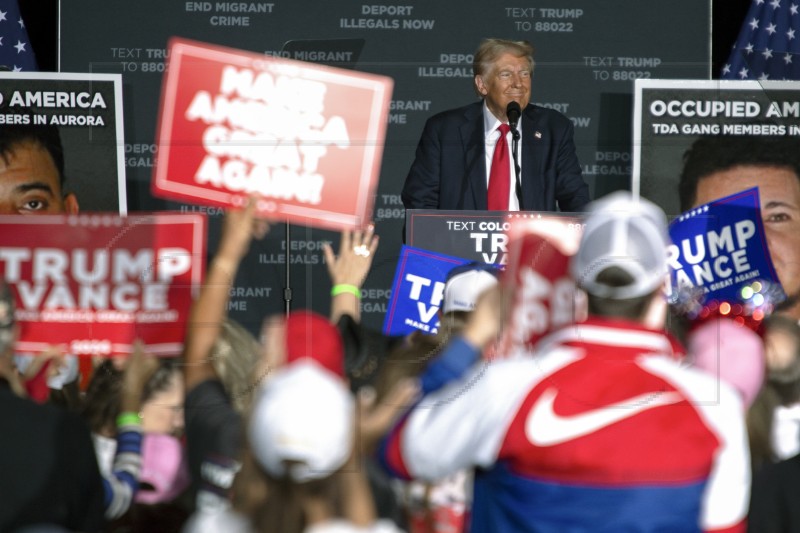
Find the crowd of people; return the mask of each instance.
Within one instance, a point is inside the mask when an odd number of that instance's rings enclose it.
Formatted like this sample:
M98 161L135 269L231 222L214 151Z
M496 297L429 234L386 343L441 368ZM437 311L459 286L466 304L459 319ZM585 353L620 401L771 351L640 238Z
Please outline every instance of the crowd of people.
M0 459L0 531L23 532L391 532L738 531L771 532L800 530L800 509L793 500L800 482L800 274L797 257L800 214L800 153L789 139L704 139L687 152L679 193L686 209L757 184L768 246L788 299L754 328L719 315L678 329L667 304L667 215L655 204L619 191L590 203L576 162L570 123L529 103L532 49L524 44L489 39L476 55L476 89L485 102L443 114L429 121L403 194L408 207L485 209L493 158L485 150L470 181L444 184L442 165L461 165L464 146L451 142L467 116L477 146L495 145L511 99L522 105L520 128L544 134L554 168L538 169L552 181L542 208L584 211L583 233L569 271L587 307L575 312L582 319L555 330L533 345L498 354L496 342L507 327L507 289L498 268L474 263L452 269L444 286L437 333L387 337L360 324L360 295L380 242L372 227L342 233L338 246L323 249L332 291L329 317L304 309L265 318L260 332L252 332L226 316L232 286L252 242L270 230L256 215L256 199L225 213L219 243L190 312L181 358L156 359L139 343L131 356L94 359L87 386L81 391L75 356L51 351L33 357L17 353L13 288L0 283L0 414L4 421ZM32 129L13 139L0 129L0 195L4 212L75 212L78 202L63 193L63 165L55 148ZM532 208L535 161L523 146L521 178L509 177L505 208Z
M97 361L87 389L75 402L65 404L51 384L67 364L62 354L42 354L22 372L15 356L12 291L3 286L0 322L3 354L0 405L8 425L5 440L2 530L69 531L460 531L498 531L743 530L749 511L753 531L787 531L798 524L792 498L800 439L800 324L782 311L766 319L761 336L729 319L708 322L689 333L685 350L665 331L666 217L655 205L619 192L590 204L581 247L572 262L572 275L588 296L588 320L558 330L527 352L491 361L481 358L503 328L502 290L496 269L475 263L453 269L445 286L438 333L367 341L380 335L360 327L359 292L379 242L371 230L343 233L337 256L329 246L325 251L333 287L359 288L333 291L330 318L306 311L266 319L259 339L226 317L227 302L237 269L253 237L263 236L267 226L254 217L254 205L226 214L220 244L192 310L182 359L156 361L139 347L130 358ZM29 401L36 381L44 380L46 393Z
M792 498L800 439L800 324L783 311L766 318L761 335L728 319L707 322L689 333L685 350L666 330L666 217L655 205L619 192L590 204L582 244L572 262L572 275L588 296L588 319L553 332L529 351L490 361L481 356L501 334L504 311L499 271L480 263L455 268L447 278L437 335L417 333L402 339L386 338L359 325L359 292L379 243L372 231L343 232L337 256L329 246L325 251L333 287L354 287L359 290L333 290L330 318L304 310L265 319L259 339L225 316L231 285L253 237L261 237L268 227L254 216L254 205L226 213L220 244L192 310L182 358L158 361L139 346L130 358L96 361L88 389L66 404L51 386L68 365L62 353L40 355L22 372L14 353L15 328L11 290L3 285L0 324L2 344L0 405L9 429L4 435L2 531L37 531L415 531L643 531L743 530L749 513L752 531L789 531L798 524Z

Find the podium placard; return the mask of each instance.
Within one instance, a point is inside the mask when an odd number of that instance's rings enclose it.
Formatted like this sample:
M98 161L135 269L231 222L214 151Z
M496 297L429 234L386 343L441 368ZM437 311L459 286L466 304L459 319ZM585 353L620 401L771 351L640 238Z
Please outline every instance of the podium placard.
M515 211L481 211L408 209L406 213L406 244L418 248L490 264L505 265L508 240L507 234L513 220L533 220L564 216L574 220L575 214L523 212Z
M507 239L505 233L509 226L507 220L513 212L499 211L425 210L411 209L406 211L406 244L414 247L485 263L504 265L507 248Z

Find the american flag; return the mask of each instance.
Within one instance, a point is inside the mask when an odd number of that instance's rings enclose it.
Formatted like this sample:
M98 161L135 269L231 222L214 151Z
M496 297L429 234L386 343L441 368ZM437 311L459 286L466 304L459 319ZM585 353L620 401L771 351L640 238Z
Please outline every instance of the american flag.
M800 0L753 0L739 35L728 61L723 67L721 75L722 79L753 80L800 80Z
M16 0L0 0L0 69L15 71L34 71L38 70L35 56Z

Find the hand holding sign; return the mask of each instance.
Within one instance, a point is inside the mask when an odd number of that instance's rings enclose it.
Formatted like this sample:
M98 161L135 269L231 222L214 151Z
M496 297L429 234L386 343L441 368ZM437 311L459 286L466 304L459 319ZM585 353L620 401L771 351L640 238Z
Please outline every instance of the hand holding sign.
M124 371L122 391L120 402L120 412L140 412L142 397L145 386L158 368L159 364L158 360L154 357L145 353L145 347L141 340L136 339L133 344L133 354L127 359Z
M246 255L252 239L261 239L268 233L270 226L265 221L255 219L257 198L250 196L243 208L227 210L223 221L222 236L219 243L220 248L215 259L229 259L237 263Z

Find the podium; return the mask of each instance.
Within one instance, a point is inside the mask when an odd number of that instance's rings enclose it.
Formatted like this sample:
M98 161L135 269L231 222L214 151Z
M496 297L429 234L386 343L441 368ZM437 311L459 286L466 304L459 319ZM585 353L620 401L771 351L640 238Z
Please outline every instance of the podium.
M509 295L508 326L501 345L503 353L508 353L520 346L530 346L555 328L575 320L577 315L575 285L569 274L569 260L577 249L582 229L582 220L573 213L498 211L464 211L406 210L406 241L408 246L473 261L495 264L505 269L502 284ZM428 267L424 276L433 281L444 282L445 274ZM404 315L419 321L416 307L410 306Z

